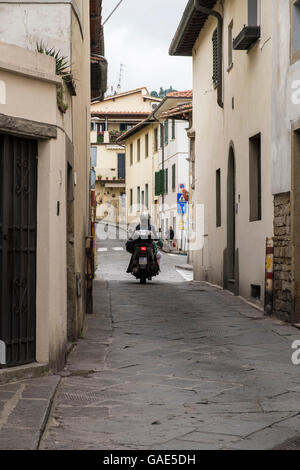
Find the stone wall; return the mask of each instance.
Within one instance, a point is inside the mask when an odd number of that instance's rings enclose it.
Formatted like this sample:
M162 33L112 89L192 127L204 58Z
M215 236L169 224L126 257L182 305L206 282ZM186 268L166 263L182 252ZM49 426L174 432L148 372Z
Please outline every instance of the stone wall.
M274 287L273 308L275 315L285 321L291 321L294 305L293 296L292 273L292 259L291 236L291 208L290 193L285 193L274 196Z

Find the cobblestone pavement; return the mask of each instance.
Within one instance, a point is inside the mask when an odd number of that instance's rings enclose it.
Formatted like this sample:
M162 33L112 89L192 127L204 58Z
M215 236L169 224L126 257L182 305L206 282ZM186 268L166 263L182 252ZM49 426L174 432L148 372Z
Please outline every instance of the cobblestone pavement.
M21 381L0 386L0 450L34 450L38 448L41 435L43 433L47 420L53 397L60 380L60 376L49 376L40 378Z
M95 314L88 319L87 331L70 358L56 396L49 423L41 443L41 449L178 449L271 449L297 437L300 430L300 397L299 368L291 364L291 342L300 337L300 331L273 319L265 318L262 313L234 296L203 283L187 282L174 267L185 262L183 258L165 255L162 275L152 283L141 287L134 278L125 273L129 257L118 242L100 243L98 280L95 284Z

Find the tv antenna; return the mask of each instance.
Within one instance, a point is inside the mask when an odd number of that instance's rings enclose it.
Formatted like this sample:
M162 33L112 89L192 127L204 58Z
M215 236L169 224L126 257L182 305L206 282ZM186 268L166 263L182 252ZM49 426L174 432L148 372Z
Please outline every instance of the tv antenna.
M118 87L121 88L122 78L123 78L126 66L125 64L120 64L120 70L119 74Z

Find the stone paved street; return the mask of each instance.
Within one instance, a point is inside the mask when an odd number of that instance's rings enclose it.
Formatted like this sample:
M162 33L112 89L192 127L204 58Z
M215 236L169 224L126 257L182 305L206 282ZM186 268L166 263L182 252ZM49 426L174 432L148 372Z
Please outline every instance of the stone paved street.
M142 286L126 272L128 254L121 250L124 242L108 242L99 244L99 261L98 280L95 284L95 314L88 319L86 332L71 355L56 395L49 422L39 448L47 449L271 449L300 435L300 395L299 368L291 364L291 342L300 338L300 331L273 319L265 318L262 313L232 295L203 283L187 282L175 266L186 262L183 257L164 255L162 275L152 283Z

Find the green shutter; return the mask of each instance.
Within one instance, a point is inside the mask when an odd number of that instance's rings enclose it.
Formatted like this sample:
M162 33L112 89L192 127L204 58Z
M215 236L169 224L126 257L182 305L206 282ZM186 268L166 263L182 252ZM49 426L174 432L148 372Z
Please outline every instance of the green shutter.
M172 190L175 190L176 188L176 165L175 163L172 167Z
M213 47L213 74L212 79L215 86L219 85L218 84L218 31L219 30L215 29L212 39Z
M167 188L166 179L166 171L164 170L160 170L160 171L155 173L155 196L160 196L164 194L165 192L165 188Z

